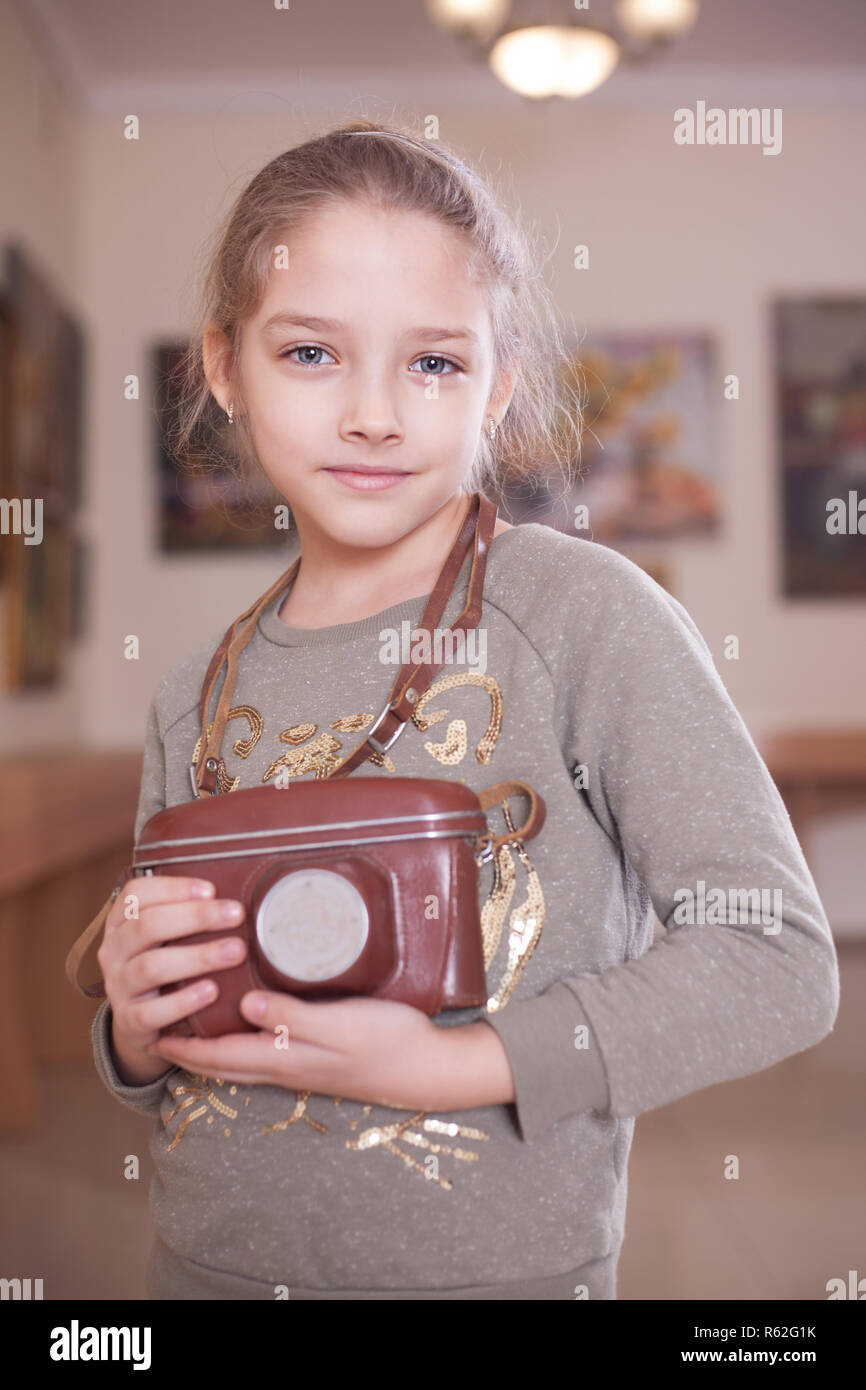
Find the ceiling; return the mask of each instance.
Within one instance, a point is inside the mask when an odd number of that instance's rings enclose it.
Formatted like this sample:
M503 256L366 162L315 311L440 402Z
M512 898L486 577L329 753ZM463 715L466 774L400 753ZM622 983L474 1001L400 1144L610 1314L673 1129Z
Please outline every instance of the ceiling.
M46 58L76 91L81 103L97 111L194 110L266 110L287 103L304 110L373 100L411 104L523 106L523 100L508 91L453 38L431 23L423 0L285 0L289 8L277 9L271 0L44 0L13 0L17 14ZM768 105L805 96L822 104L862 104L866 98L866 0L703 0L697 25L673 50L647 67L621 67L605 85L582 102L629 105L682 92L684 80L717 103L730 100ZM573 13L570 0L518 0L515 10ZM612 0L592 0L591 15L610 19Z

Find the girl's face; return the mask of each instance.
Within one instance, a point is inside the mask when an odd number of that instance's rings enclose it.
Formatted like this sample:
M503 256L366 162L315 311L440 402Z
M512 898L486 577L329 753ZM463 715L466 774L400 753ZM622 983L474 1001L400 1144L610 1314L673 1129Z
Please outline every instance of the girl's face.
M288 240L287 269L273 268L263 304L243 327L238 410L247 413L256 453L272 483L289 503L302 535L308 527L341 546L385 546L416 528L462 490L490 412L498 422L512 393L491 397L493 345L489 311L482 291L468 276L460 237L431 217L415 212L385 212L341 201L316 216ZM356 465L403 471L402 480L389 487L352 488L330 470Z

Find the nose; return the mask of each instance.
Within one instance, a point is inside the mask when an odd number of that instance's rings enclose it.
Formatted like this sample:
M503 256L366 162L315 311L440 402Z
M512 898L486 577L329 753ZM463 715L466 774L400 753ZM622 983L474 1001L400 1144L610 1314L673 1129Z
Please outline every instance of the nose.
M345 403L340 428L341 437L348 439L363 439L372 444L397 442L403 439L403 430L393 397L381 380L368 379L358 384Z

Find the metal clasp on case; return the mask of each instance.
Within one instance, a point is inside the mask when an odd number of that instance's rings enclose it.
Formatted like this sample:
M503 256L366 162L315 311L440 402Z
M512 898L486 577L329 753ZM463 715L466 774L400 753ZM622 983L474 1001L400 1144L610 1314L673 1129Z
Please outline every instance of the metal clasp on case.
M493 839L492 832L488 831L478 839L477 844L484 847L480 851L476 850L474 857L476 863L479 867L488 862L494 857L493 850L490 841Z

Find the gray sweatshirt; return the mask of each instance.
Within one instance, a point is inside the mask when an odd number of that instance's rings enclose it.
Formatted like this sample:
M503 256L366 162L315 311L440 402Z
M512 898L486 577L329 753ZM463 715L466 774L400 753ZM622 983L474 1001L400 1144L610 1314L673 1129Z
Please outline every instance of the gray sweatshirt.
M819 1042L833 1028L839 1001L838 965L829 924L783 803L689 613L632 561L599 544L528 522L492 539L478 636L442 671L383 763L366 762L351 775L449 777L477 790L518 777L542 793L548 814L540 835L480 870L479 906L502 930L488 969L488 1005L438 1014L439 1027L485 1019L504 1044L515 1080L515 1103L419 1114L271 1085L241 1085L175 1068L153 1084L129 1087L119 1081L110 1047L110 1004L101 1003L92 1026L97 1073L120 1103L155 1117L150 1205L155 1228L147 1291L153 1299L612 1298L626 1212L627 1168L635 1117L702 1088L760 1071ZM416 597L363 620L311 630L290 628L277 616L284 593L264 611L241 660L221 755L233 790L269 784L279 766L305 778L354 747L381 710L399 667L385 643L415 630L427 601ZM160 681L150 708L135 836L157 810L189 800L202 675L233 613ZM466 560L439 627L453 623L465 604L471 555ZM522 971L518 943L531 930L541 934ZM510 828L500 805L487 815L495 834ZM515 826L528 810L519 796L508 803ZM654 911L667 931L654 943Z

